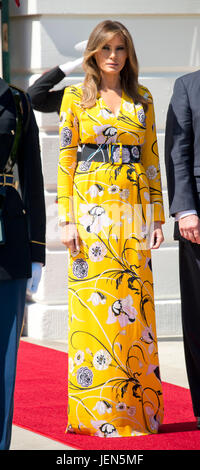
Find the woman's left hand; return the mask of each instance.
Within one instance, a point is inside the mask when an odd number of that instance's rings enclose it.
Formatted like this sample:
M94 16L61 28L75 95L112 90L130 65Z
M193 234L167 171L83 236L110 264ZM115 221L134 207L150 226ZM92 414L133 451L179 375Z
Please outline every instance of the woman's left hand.
M162 228L162 223L158 221L155 221L153 225L153 228L150 241L150 249L158 249L163 241L164 241L164 238Z

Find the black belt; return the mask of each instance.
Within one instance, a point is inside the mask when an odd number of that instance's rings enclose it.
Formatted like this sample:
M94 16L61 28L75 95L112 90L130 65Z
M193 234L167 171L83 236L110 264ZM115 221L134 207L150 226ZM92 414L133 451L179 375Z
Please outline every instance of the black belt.
M126 145L119 143L111 143L109 144L102 144L98 145L94 144L82 144L77 154L77 161L86 161L91 162L89 161L102 162L108 162L119 165L126 163L136 163L140 162L141 148L140 146L132 145Z

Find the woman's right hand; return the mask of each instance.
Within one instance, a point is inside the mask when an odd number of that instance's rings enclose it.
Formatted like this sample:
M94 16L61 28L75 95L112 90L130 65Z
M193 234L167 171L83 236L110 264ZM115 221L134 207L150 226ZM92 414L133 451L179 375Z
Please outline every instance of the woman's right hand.
M61 229L61 241L70 251L73 257L74 256L80 251L80 237L75 223L63 223Z

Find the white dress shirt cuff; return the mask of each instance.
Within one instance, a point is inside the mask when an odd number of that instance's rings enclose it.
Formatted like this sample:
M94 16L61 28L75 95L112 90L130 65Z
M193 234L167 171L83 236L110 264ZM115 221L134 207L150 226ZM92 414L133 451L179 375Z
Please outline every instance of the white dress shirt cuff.
M195 210L188 210L186 211L181 211L175 214L175 221L177 221L181 218L185 217L189 215L197 215L197 211Z

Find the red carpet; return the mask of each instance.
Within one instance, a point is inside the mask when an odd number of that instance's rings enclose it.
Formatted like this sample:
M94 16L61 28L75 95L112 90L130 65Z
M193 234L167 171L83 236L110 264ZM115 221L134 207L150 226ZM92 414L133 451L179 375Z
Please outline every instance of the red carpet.
M112 438L108 439L70 434L65 434L67 406L67 355L62 352L25 342L22 340L20 344L15 394L14 424L68 445L76 449L101 450L200 450L200 431L197 431L192 409L190 393L187 389L169 384L163 383L165 411L165 420L158 435L153 435L128 438Z

